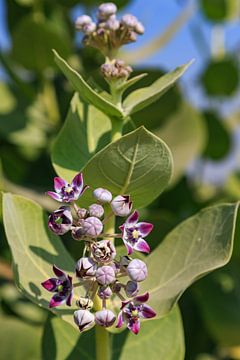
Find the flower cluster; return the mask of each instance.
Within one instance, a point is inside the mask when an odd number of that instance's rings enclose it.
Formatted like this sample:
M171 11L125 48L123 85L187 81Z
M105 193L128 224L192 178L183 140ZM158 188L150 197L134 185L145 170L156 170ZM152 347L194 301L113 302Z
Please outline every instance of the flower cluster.
M80 331L84 331L95 324L105 327L110 327L115 323L116 317L115 313L107 307L107 300L117 297L123 302L119 312L116 327L121 327L124 323L135 335L140 331L140 318L151 318L156 315L152 308L145 304L149 297L148 293L139 296L139 283L145 280L148 274L147 267L143 260L130 258L134 250L146 253L150 253L150 247L144 238L152 231L153 225L145 222L139 222L139 215L136 210L132 212L132 202L129 195L119 195L113 198L111 192L102 188L95 189L92 193L97 202L90 205L88 209L79 207L76 202L88 187L83 185L83 177L80 172L74 178L71 184L58 177L54 179L55 192L47 192L50 196L56 200L67 204L50 214L48 224L50 230L56 234L62 235L69 231L74 239L85 244L83 256L76 262L75 271L77 281L74 285L70 276L54 265L53 268L56 278L51 278L43 282L42 286L47 290L55 293L50 302L49 307L54 307L64 304L71 306L74 286L83 286L86 293L85 297L81 297L76 300L76 305L80 308L74 312L74 320ZM103 232L105 225L113 216L128 217L120 227L121 232L111 234ZM128 253L124 256L119 256L113 242L114 238L122 238ZM101 302L102 308L94 314L92 310L96 299ZM125 279L124 283L121 278Z
M77 30L81 31L84 35L83 41L84 45L90 46L98 49L106 55L118 49L123 45L136 41L138 35L142 35L144 32L144 27L138 20L136 17L130 14L126 14L119 20L116 15L117 11L117 6L113 3L110 2L101 4L98 9L96 23L89 15L83 15L77 18L75 24Z

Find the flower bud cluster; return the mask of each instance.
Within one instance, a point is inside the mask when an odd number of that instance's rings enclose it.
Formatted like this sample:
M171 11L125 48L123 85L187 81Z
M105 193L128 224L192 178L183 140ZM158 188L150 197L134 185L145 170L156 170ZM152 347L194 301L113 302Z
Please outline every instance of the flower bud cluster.
M74 179L82 179L76 187L73 180L70 186L64 179L55 178L54 183L58 201L67 202L69 206L62 206L51 214L48 221L49 229L58 235L62 235L70 231L73 239L84 242L84 253L75 264L75 278L77 283L72 284L72 278L54 265L53 268L56 278L51 278L43 282L42 286L47 290L55 293L50 302L50 308L66 303L70 307L72 300L74 287L83 286L87 294L83 297L76 298L75 304L79 309L74 311L74 321L81 332L95 325L109 327L113 325L117 316L111 309L109 300L114 300L117 296L122 302L122 306L118 315L117 327L121 327L124 322L133 333L137 334L140 327L140 318L149 318L155 316L154 312L149 306L144 304L148 298L148 294L138 295L140 288L140 283L146 279L148 274L147 266L144 261L130 257L134 250L142 252L149 253L150 249L144 238L150 233L153 227L150 223L138 222L139 214L135 210L131 215L132 207L132 202L129 195L119 195L113 198L111 192L102 188L95 189L93 193L96 203L91 204L87 209L79 207L75 202L81 197L83 186L83 174L77 174ZM121 233L111 234L104 233L104 227L112 216L128 217L120 227ZM114 238L122 238L127 250L127 256L118 256L113 242ZM103 308L94 313L92 311L97 296ZM134 308L133 313L128 309ZM52 197L52 192L47 193Z
M106 80L121 79L126 80L129 76L133 70L132 69L130 66L126 65L124 61L122 60L115 59L110 62L111 63L106 63L101 66L101 71Z
M120 19L117 18L117 6L112 2L102 4L98 7L96 23L91 17L84 15L77 18L75 23L76 29L84 34L83 43L88 46L96 48L102 51L105 55L119 48L123 45L136 41L137 35L141 35L145 32L143 26L136 17L130 14L126 14Z

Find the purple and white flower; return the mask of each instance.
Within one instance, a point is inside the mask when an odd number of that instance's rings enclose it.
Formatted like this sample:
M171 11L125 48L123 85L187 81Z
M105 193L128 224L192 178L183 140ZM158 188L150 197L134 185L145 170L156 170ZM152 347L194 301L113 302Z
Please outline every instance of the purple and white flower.
M102 309L104 310L97 311L95 314L95 318L96 324L97 324L104 327L109 327L113 325L116 319L116 317L112 311L107 309Z
M98 188L93 191L93 195L96 199L97 200L102 203L107 203L111 202L112 198L112 196L111 192L105 189L101 188Z
M131 211L132 207L132 202L129 195L118 195L112 200L111 205L112 210L115 215L123 217L128 216Z
M124 322L126 324L127 328L135 334L138 334L140 329L140 319L147 319L155 317L156 315L155 311L149 306L144 303L147 302L149 298L149 293L144 293L146 294L137 296L130 301L126 301L122 302L122 305L121 310L118 316L117 326L115 327L120 328L121 328Z
M74 321L78 327L80 331L81 332L82 332L87 329L88 329L94 325L95 323L95 318L93 314L88 310L84 310L82 309L74 312Z
M109 285L113 283L116 279L114 269L110 266L104 265L106 266L99 267L96 272L96 278L97 282L101 285Z
M125 288L125 292L128 297L134 297L138 294L139 290L139 284L137 282L133 281L128 281Z
M102 240L92 244L91 248L93 257L96 262L105 263L107 263L111 261L115 258L116 254L116 250L114 245L113 244L110 240Z
M82 173L78 173L74 178L70 185L68 182L63 179L59 177L55 177L54 180L54 186L55 192L51 191L48 191L47 194L55 200L61 202L66 202L66 203L78 200L79 198L88 187L86 184L84 187L83 181L83 177Z
M151 223L141 222L138 223L139 215L138 211L134 211L127 219L125 223L124 224L120 226L120 228L122 232L122 238L126 247L128 251L128 255L132 254L133 250L136 250L141 252L148 253L150 252L150 248L148 244L144 239L152 230L153 229L153 225Z
M103 229L103 225L102 222L96 217L92 216L85 219L82 226L83 226L83 232L86 236L95 237L96 237L101 234L101 233Z
M98 296L102 299L109 299L112 295L113 294L111 288L108 286L100 286L98 290Z
M129 264L127 268L127 272L128 274L131 279L132 280L136 282L140 282L145 280L148 274L147 266L146 265L142 260L138 259L133 259Z
M76 275L78 278L82 278L85 279L94 277L96 273L97 268L97 264L94 262L92 258L88 257L82 257L77 261L75 271L76 269Z
M98 12L97 16L100 21L106 20L111 16L115 14L116 14L117 10L117 6L113 3L111 2L107 2L109 3L102 3L98 8Z
M69 231L71 229L73 222L73 218L71 212L70 207L66 206L62 206L57 210L50 214L48 221L48 225L51 231L58 235L62 235Z
M99 218L101 218L104 214L104 208L99 204L91 204L89 207L89 215L92 216Z
M47 290L51 292L55 292L57 294L54 294L50 301L49 306L50 308L59 306L65 303L65 301L68 306L71 306L71 302L73 294L72 278L60 269L57 266L53 265L53 271L57 277L58 278L50 278L40 284Z

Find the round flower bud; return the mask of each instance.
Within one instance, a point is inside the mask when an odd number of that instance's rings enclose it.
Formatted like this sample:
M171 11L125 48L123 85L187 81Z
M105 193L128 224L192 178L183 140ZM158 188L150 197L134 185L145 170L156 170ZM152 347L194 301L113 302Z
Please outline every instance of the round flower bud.
M117 20L115 16L111 16L106 22L105 24L105 28L109 30L114 31L118 30L120 26L120 22Z
M109 327L113 325L116 319L116 317L112 311L110 310L104 309L100 311L97 311L95 314L95 318L96 324L97 324L104 327Z
M115 275L115 273L112 267L110 266L101 266L103 267L99 267L96 272L96 278L97 282L101 285L108 285L112 283L116 280Z
M75 22L75 26L77 30L82 30L85 25L92 23L92 18L90 16L86 15L82 15L77 18Z
M144 27L141 22L138 21L134 29L136 33L140 35L144 34L144 30L145 31Z
M93 191L93 195L99 202L103 203L107 203L111 202L112 198L112 196L111 192L105 189L101 188L98 188Z
M146 279L148 273L146 264L142 261L138 259L133 259L129 264L127 268L127 272L132 281L140 282Z
M91 248L93 257L96 262L103 263L107 263L111 261L115 258L116 254L116 250L113 244L110 240L103 240L93 243Z
M83 224L83 229L84 233L86 236L95 237L101 234L103 229L103 225L101 221L96 217L90 217L86 219Z
M122 286L117 280L111 287L113 292L115 293L119 293L121 290Z
M97 16L100 21L106 20L111 16L115 14L116 14L117 10L117 6L113 3L111 2L107 2L109 3L104 3L99 6L98 8L98 12Z
M73 220L71 212L70 207L66 206L62 206L57 210L50 214L48 221L48 225L51 231L58 235L62 235L69 231L70 230L72 226Z
M84 309L91 309L93 306L93 302L92 300L88 298L80 297L76 302L76 304L79 308Z
M93 314L90 311L81 309L74 312L74 321L79 328L80 332L81 332L92 327L95 323L95 318Z
M138 20L134 15L130 14L125 14L122 18L121 20L121 24L130 29L135 30L136 25L137 27L138 21Z
M119 216L124 217L130 214L132 207L132 201L130 200L130 196L126 195L118 195L112 200L111 205L112 211L113 211L115 215Z
M123 267L127 267L131 261L131 258L128 256L122 256L120 260L120 266Z
M127 296L130 297L135 297L139 291L139 286L137 282L133 281L128 281L127 285L126 283L125 291Z
M99 218L101 218L103 216L104 212L104 210L102 206L98 204L93 204L89 206L89 215L92 216Z
M82 226L76 226L78 227L74 227L71 232L72 236L74 240L81 240L84 234L84 231Z
M87 278L95 276L97 268L97 266L93 259L89 257L81 257L76 264L76 276L80 278Z
M83 26L82 30L86 35L90 35L95 31L97 26L95 26L97 25L93 22L90 23Z
M101 299L109 299L112 295L112 291L110 287L108 286L101 286L100 288L99 286L98 295Z
M85 219L88 213L88 210L84 208L78 208L77 213L79 219Z

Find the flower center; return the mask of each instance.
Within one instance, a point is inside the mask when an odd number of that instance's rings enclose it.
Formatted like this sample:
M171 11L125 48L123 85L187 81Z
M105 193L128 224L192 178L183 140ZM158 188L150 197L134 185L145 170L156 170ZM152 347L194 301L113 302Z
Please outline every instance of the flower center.
M132 317L138 317L138 310L136 309L134 310L132 310L131 313Z
M64 189L67 194L70 194L73 190L72 185L71 187L68 183L68 186L64 187L66 188Z
M63 285L58 285L57 290L58 292L62 292L63 290Z
M55 219L55 223L61 225L63 221L63 219L59 216Z
M139 237L139 232L137 230L133 230L132 235L134 239L138 239Z

